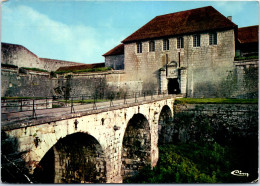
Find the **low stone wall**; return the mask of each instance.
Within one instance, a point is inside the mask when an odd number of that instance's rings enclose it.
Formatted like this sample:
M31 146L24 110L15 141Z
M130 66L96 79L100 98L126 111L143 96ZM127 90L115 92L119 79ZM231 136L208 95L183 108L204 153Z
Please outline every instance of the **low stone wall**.
M160 138L164 140L165 143L175 143L180 141L184 142L207 141L215 141L226 144L226 143L237 138L257 138L258 134L258 104L186 104L182 105L180 104L176 104L174 110L174 118L172 123L162 127L161 136Z

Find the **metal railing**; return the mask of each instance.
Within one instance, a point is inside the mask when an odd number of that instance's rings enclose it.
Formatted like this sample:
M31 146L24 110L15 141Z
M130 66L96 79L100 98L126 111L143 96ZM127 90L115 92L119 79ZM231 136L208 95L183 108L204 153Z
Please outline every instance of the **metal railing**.
M116 92L112 92L107 94L99 95L95 94L89 95L84 94L75 96L57 96L41 97L19 98L1 98L1 104L2 114L5 113L15 112L32 111L32 118L37 119L37 110L49 109L58 108L66 108L71 107L70 112L75 114L75 106L78 105L93 104L93 110L98 110L97 103L104 102L110 102L109 107L113 107L115 106L114 102L117 100L122 100L123 104L136 103L142 98L142 101L149 100L153 100L155 95L163 97L168 94L163 93L161 94L157 91L144 91L142 92L124 93Z

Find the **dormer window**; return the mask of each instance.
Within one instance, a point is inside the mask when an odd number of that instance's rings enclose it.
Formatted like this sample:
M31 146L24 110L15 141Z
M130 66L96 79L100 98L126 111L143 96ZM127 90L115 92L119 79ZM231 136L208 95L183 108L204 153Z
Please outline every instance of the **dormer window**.
M163 42L163 50L169 50L169 39L164 39Z
M193 47L200 47L200 34L195 34L197 35L193 35Z
M155 51L155 41L153 40L149 42L149 52L151 52Z
M142 53L142 42L138 42L137 45L137 53Z
M209 33L209 45L217 45L217 33L216 32L214 33Z
M177 48L184 48L184 41L183 37L178 37L177 40Z

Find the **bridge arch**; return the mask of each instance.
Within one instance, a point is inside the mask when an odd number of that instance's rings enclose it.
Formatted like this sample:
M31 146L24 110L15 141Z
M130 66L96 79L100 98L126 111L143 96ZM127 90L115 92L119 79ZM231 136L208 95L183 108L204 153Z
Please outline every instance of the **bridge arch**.
M173 114L169 106L168 105L164 105L161 110L159 117L158 124L158 143L159 145L170 142L171 140L172 126Z
M60 138L57 142L44 156L39 163L34 171L34 177L38 182L43 183L101 183L106 182L106 166L105 155L103 150L99 142L92 136L86 133L79 132L68 135L64 138Z
M151 163L151 135L149 123L146 117L142 114L138 113L139 114L134 114L133 116L128 122L124 133L122 145L121 160L122 158L121 174L123 178L130 177L137 173L138 169L139 170L146 165L152 164Z

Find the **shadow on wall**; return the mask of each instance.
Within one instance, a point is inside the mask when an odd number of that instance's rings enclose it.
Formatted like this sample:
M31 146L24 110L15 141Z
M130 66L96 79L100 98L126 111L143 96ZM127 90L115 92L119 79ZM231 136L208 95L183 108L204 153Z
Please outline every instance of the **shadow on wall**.
M211 97L215 97L236 98L240 98L249 99L258 98L258 68L256 67L251 67L249 68L244 68L243 73L238 73L237 70L231 71L229 71L227 76L220 81L218 82L207 81L203 82L197 82L194 86L194 91L193 97L197 98L206 97L210 98Z
M93 137L87 134L83 133L74 133L76 134L69 135L59 140L45 155L39 163L37 167L34 171L34 176L38 183L106 183L106 165L104 153L100 145L97 140Z
M8 136L5 132L1 132L1 181L4 183L32 183L34 182L32 177L29 173L29 171L26 167L26 164L22 158L23 154L27 153L25 152L18 152L18 142L17 138L15 138Z
M74 134L61 139L45 154L41 161L37 164L33 175L29 174L29 171L26 167L26 163L21 157L27 152L18 152L18 140L9 136L3 131L1 134L1 148L2 152L1 163L2 166L1 171L1 179L3 183L22 183L26 184L31 183L102 183L106 182L106 164L104 154L99 143L91 136L81 133Z
M145 81L143 84L143 92L146 92L147 94L151 94L157 91L158 90L158 86L157 83L149 81Z
M149 124L146 118L141 114L135 114L130 120L127 126L124 136L123 140L122 155L122 163L121 172L124 179L130 177L134 176L141 169L145 166L151 164L150 154L151 148L151 136L149 126Z
M158 127L158 145L159 145L171 142L172 141L172 137L174 130L173 132L173 128L172 121L173 123L172 113L169 107L168 106L164 106L161 111L159 118Z

